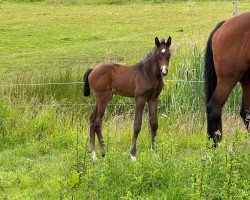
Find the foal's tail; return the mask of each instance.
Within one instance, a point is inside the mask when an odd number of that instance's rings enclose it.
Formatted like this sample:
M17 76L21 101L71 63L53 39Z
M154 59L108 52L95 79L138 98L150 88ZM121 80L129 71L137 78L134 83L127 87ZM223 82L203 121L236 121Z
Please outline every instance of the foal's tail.
M91 73L93 69L88 69L85 73L83 77L84 87L84 96L89 96L90 94L90 90L88 78L89 74Z
M206 50L205 55L205 69L204 73L205 83L206 103L207 104L210 100L215 90L217 82L217 77L215 71L214 61L213 59L212 40L215 33L222 25L225 21L221 21L223 22L218 23L216 27L214 29L210 34L209 38L207 42Z

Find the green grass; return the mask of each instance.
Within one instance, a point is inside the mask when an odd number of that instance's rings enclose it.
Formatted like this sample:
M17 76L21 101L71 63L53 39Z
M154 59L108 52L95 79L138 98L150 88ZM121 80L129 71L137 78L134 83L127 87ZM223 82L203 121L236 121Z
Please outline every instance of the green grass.
M207 141L203 123L204 117L202 113L194 113L185 115L177 112L167 117L161 114L158 138L158 148L156 153L149 149L149 138L147 124L148 118L144 116L143 128L138 141L138 163L131 163L128 152L130 142L132 115L119 115L106 118L104 124L104 136L107 147L107 156L94 164L87 155L87 134L88 124L86 120L82 121L75 116L63 113L61 109L50 108L26 108L17 112L14 108L6 110L2 107L1 119L3 120L4 133L2 129L0 185L3 196L12 199L55 199L59 198L66 199L71 198L73 194L76 199L115 199L119 198L152 199L156 198L171 199L198 199L202 196L206 199L224 199L231 197L242 199L249 197L249 142L249 137L240 121L232 114L225 115L226 133L218 149L211 148L211 143ZM73 187L71 177L73 170L77 170L80 175L79 181ZM233 154L227 151L232 146ZM17 116L22 116L22 119L16 120ZM28 116L31 112L34 116ZM24 124L23 120L29 121ZM101 157L98 150L98 156Z
M184 49L195 45L204 46L204 42L212 28L221 20L232 16L232 4L223 2L188 2L184 3L176 2L175 3L155 4L148 4L110 5L90 6L85 5L79 6L64 6L37 4L14 4L4 3L0 5L1 10L0 23L1 27L0 31L1 55L0 59L1 65L1 80L8 80L14 76L27 76L27 74L38 75L50 75L62 70L74 68L81 72L87 67L92 67L103 62L108 61L121 62L127 64L131 64L140 60L148 53L153 46L154 36L165 37L172 36L173 40L173 51L176 49ZM243 2L239 4L239 11L242 12L248 10L248 3ZM178 32L181 28L185 32ZM202 12L202 21L199 19Z
M97 154L100 159L96 164L91 161L87 151L89 125L88 120L94 102L93 98L84 98L82 94L82 85L8 86L0 87L0 199L179 199L246 199L250 198L249 135L245 130L242 122L238 115L241 98L240 87L236 88L227 104L223 117L224 123L224 138L218 149L211 148L211 142L207 141L205 117L203 83L183 83L175 80L203 80L203 51L207 37L217 22L232 16L233 8L232 2L220 1L148 1L139 0L135 2L106 0L82 1L47 0L42 2L18 1L0 1L0 72L1 84L13 84L67 82L75 82L82 81L82 75L87 68L109 61L122 63L127 65L141 61L152 48L155 36L162 38L171 35L173 39L171 64L169 74L165 79L165 86L160 98L159 128L157 140L158 148L156 153L149 149L150 143L148 131L148 114L146 108L142 130L138 142L138 163L131 163L128 152L131 140L134 107L133 100L115 96L108 107L104 121L103 131L107 149L107 156L102 159L97 146ZM250 7L248 1L239 1L239 12L247 11Z

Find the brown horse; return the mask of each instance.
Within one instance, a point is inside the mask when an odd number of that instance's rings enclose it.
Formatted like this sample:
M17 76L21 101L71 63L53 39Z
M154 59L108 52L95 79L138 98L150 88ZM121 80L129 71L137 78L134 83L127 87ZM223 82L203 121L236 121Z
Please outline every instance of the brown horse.
M221 117L222 109L232 90L239 81L242 87L243 93L242 104L240 113L248 131L249 129L250 92L250 12L248 12L219 23L211 33L207 44L205 58L205 85L207 109L207 131L209 135L214 141L215 148L221 140L222 136L222 122Z
M137 64L127 67L122 65L109 63L104 64L94 69L89 69L84 75L84 96L90 96L90 87L94 94L96 102L95 107L90 118L90 140L89 151L91 154L93 161L97 160L95 149L95 134L97 135L102 156L105 156L105 147L101 130L102 128L102 120L107 105L110 100L113 93L128 97L133 97L135 100L135 108L134 131L130 152L131 158L132 161L136 161L136 143L141 127L143 110L146 103L148 104L150 120L151 140L152 148L155 149L155 139L158 126L157 112L158 98L163 88L163 81L162 76L167 75L170 56L171 37L169 37L167 41L163 40L160 41L156 36L155 41L155 47L152 52L150 52L145 60Z

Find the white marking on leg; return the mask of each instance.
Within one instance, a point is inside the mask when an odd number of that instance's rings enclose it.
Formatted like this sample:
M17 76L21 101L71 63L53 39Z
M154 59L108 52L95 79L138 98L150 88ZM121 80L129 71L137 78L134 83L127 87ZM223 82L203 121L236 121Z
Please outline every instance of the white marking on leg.
M131 160L132 162L136 162L136 157L130 154L131 156Z
M162 51L160 52L165 53L166 49L162 49Z
M98 161L98 157L97 159L96 152L94 151L92 152L91 153L91 157L94 162Z

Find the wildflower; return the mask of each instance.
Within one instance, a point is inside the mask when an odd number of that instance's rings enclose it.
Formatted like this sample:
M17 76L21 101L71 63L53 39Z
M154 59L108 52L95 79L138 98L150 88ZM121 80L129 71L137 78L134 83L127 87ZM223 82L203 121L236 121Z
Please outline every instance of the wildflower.
M227 150L228 154L232 154L233 153L233 149L232 146L228 146Z

